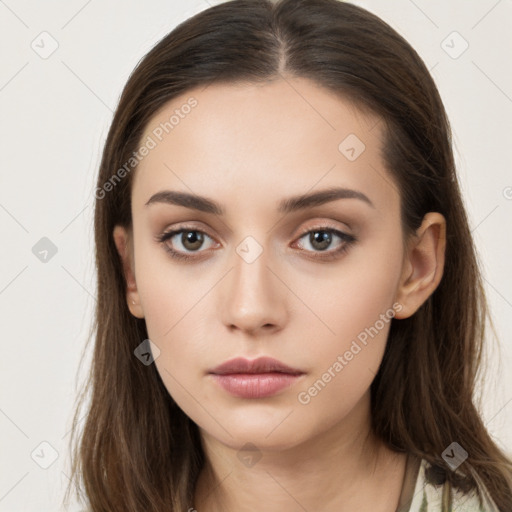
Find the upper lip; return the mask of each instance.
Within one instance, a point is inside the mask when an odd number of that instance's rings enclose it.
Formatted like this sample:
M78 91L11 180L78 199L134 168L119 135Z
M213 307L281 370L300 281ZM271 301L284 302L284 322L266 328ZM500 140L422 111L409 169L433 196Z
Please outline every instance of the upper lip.
M274 372L298 375L303 373L301 370L288 366L281 362L273 358L267 357L261 357L253 360L249 360L244 358L236 358L226 361L209 372L210 373L221 375L232 374L247 374L270 373Z

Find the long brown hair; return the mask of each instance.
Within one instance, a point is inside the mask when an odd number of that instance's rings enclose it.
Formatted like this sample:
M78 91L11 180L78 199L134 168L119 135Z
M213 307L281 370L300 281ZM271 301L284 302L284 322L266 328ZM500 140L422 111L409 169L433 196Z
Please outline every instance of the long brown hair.
M466 463L476 471L502 512L512 510L511 462L488 434L475 403L475 384L479 375L487 310L480 271L455 171L449 124L438 90L420 57L403 38L379 18L361 8L335 0L233 0L205 10L177 26L140 61L125 86L105 144L97 184L95 215L95 233L97 276L97 305L93 328L95 341L91 371L77 407L70 444L73 455L71 486L83 493L91 511L154 512L187 510L193 502L195 483L204 459L197 427L177 406L165 388L154 364L145 367L134 355L134 349L148 337L145 322L131 315L126 304L126 283L112 234L115 225L131 226L131 185L136 167L125 167L141 143L141 136L150 119L167 102L193 88L214 83L262 83L283 77L305 77L380 117L386 126L383 154L387 168L399 185L404 237L418 228L426 212L442 212L447 222L447 243L444 275L438 288L412 317L392 322L383 362L371 387L373 431L393 449L409 452L427 460L457 486L476 487L475 481L468 471L466 481L457 480L440 455L454 440L470 454ZM81 410L86 399L90 399L82 431L80 427Z

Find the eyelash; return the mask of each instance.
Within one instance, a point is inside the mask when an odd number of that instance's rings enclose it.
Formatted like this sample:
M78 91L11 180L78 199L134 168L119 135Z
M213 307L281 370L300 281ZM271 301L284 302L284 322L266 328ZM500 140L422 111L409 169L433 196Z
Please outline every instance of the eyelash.
M339 257L347 251L358 239L353 236L333 228L326 226L320 226L308 230L296 239L300 240L311 233L320 232L324 232L336 235L344 242L338 249L327 251L312 251L321 254L323 256L313 256L313 258L325 261L331 261ZM171 248L166 242L177 234L181 234L185 232L191 232L200 233L211 238L208 234L201 230L186 226L181 228L165 232L157 236L155 240L164 245L164 249L169 253L172 258L179 260L192 260L199 258L196 256L190 256Z

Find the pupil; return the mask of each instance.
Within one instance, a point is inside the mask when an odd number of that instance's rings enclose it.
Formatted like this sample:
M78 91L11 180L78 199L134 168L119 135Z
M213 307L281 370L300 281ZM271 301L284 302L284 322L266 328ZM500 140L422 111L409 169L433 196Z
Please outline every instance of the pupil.
M201 247L203 241L203 237L200 233L193 231L189 231L182 234L182 242L185 248L189 250L193 250L197 249Z
M332 233L325 231L318 231L310 234L310 241L313 247L315 247L320 250L324 250L330 245L331 241Z

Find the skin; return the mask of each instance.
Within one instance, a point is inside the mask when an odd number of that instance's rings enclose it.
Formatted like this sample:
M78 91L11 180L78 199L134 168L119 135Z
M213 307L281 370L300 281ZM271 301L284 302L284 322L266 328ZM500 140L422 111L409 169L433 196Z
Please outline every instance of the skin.
M196 488L193 506L200 511L355 510L381 512L396 510L404 475L405 455L395 453L374 438L370 429L370 385L381 363L389 330L388 322L308 404L299 403L297 394L310 388L365 329L375 325L381 315L398 303L397 321L413 314L437 287L443 274L445 244L445 220L440 213L428 213L413 239L404 239L400 219L400 196L392 175L386 170L381 156L382 122L308 80L288 77L261 85L219 84L190 91L166 105L149 123L143 139L193 95L199 103L141 162L137 168L132 190L132 231L116 225L113 235L126 272L128 307L134 316L145 319L149 337L161 352L155 363L167 390L187 415L198 425L207 459ZM250 359L268 355L306 373L290 387L269 398L245 399L230 395L213 381L207 371L236 355ZM284 215L276 210L279 202L287 197L319 191L331 187L343 187L363 192L374 206L356 198L345 198ZM152 195L162 190L190 192L216 200L225 210L223 217L161 202L145 205ZM172 259L155 237L164 231L185 226L208 234L199 250L177 234L167 245L198 259L186 261ZM358 238L347 250L329 261L320 257L344 244L336 235L325 251L303 234L328 226ZM352 162L337 147L350 134L356 134L367 148ZM263 252L249 264L235 250L248 235L256 239ZM249 467L236 455L248 441L257 447L257 461Z

